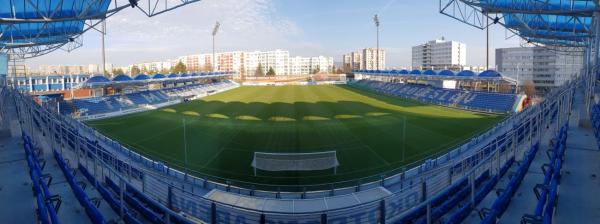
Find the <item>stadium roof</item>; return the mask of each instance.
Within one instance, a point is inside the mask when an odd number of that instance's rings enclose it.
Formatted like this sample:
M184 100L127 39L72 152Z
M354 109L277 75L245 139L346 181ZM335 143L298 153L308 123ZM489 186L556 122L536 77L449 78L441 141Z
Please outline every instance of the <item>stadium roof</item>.
M129 76L127 75L118 75L116 76L111 80L117 82L122 82L134 80Z
M94 76L90 78L87 81L86 79L86 83L105 83L110 82L110 80L104 76L100 75L96 76Z
M409 74L407 70L355 70L354 73L377 76L400 77L431 80L446 80L450 79L473 80L504 80L510 82L515 82L510 78L504 77L498 72L494 70L487 70L478 74L472 71L468 70L458 71L458 72L447 70L436 71L432 70L427 70L423 71L419 70L412 70ZM402 73L404 71L407 73Z
M233 74L230 72L214 72L212 73L202 73L202 75L194 76L182 77L176 76L171 78L172 73L168 78L161 74L156 74L151 78L145 74L139 74L133 78L129 76L125 75L119 75L110 80L104 76L100 75L90 77L86 82L82 83L77 87L94 87L107 86L119 84L133 84L154 83L183 81L187 81L207 78L213 78L227 76ZM157 78L157 76L163 76L163 78Z
M422 73L425 75L437 75L437 73L433 70L427 70Z
M457 76L466 77L473 77L477 75L472 71L468 70L464 70L459 72L455 75Z
M163 13L171 10L201 0L143 0L53 0L42 1L20 0L0 0L0 53L7 53L18 58L29 58L39 56L60 49L70 51L82 46L81 35L109 17L126 8L137 8L149 17Z
M483 72L478 75L480 77L501 77L501 76L497 71L491 70L487 70Z
M161 79L166 78L166 76L162 74L156 74L152 76L152 79Z
M518 1L512 0L440 0L440 12L467 24L482 29L494 24L500 24L529 43L554 47L575 47L579 48L588 46L595 33L593 26L593 14L600 10L595 0L522 0Z
M449 70L443 70L438 73L440 76L454 76L455 74L455 73Z
M143 80L147 80L151 78L147 75L143 74L137 74L139 75L135 76L134 80L138 80L136 81Z

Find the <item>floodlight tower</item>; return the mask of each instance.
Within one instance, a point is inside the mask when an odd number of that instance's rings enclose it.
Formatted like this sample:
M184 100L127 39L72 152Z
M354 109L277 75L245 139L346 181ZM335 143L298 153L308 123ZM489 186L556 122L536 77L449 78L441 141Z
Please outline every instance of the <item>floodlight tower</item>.
M216 63L215 46L215 36L216 36L218 32L220 27L220 23L217 21L214 27L212 34L213 52L212 51L213 55L212 71L216 71Z
M102 21L101 32L101 38L102 56L102 63L101 67L102 71L102 75L105 76L107 75L106 66L106 59L105 44L106 26L106 20Z
M379 18L377 14L376 13L373 19L376 27L376 63L376 70L377 70L381 69L379 67L379 32L380 22Z

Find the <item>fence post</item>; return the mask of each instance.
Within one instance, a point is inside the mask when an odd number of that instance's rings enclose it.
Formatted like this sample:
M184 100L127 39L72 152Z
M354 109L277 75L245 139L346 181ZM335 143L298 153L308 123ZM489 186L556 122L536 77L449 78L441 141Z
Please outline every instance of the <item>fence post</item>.
M471 174L471 187L470 185L471 191L471 201L472 205L475 205L475 184L476 176L475 178L475 174L474 170Z
M124 211L125 207L124 202L124 191L123 180L121 178L117 178L119 179L120 190L119 192L120 206L120 213L121 217L124 217Z
M266 224L266 217L264 213L260 215L260 224Z
M319 223L323 224L327 224L327 215L328 214L325 213L321 214L321 222Z
M168 208L172 210L173 209L172 202L172 193L173 195L172 189L173 189L172 185L169 185L168 190Z
M496 167L496 173L499 173L501 168L499 167L501 166L500 163L500 150L498 146L498 139L496 139L495 146L496 153L495 157L497 166Z
M431 216L431 204L432 203L428 202L426 208L427 208L426 213L426 218L427 224L431 224L432 223Z
M211 205L211 222L212 224L216 224L217 222L217 217L216 206L215 202L212 202Z
M386 222L386 209L385 200L381 200L380 203L380 222L381 224L385 224Z
M422 193L421 202L424 202L427 198L427 185L426 180L425 182L422 178L423 183L422 181Z

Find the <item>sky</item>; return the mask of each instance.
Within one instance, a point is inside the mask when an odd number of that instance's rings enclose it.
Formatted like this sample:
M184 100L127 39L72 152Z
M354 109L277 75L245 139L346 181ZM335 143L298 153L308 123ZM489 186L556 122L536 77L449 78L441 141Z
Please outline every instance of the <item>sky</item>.
M411 66L411 47L443 36L447 40L454 40L467 44L467 65L485 66L485 31L467 25L439 13L439 0L235 0L203 0L154 17L147 17L139 9L128 8L107 19L107 33L105 37L107 62L119 66L142 62L161 61L191 54L208 53L212 51L211 31L216 21L221 22L221 28L216 38L217 52L241 50L245 51L282 49L290 51L290 56L327 56L334 57L334 61L341 62L343 54L364 48L376 46L376 30L373 23L373 15L378 14L381 20L380 33L380 47L386 50L387 55L386 66L392 69ZM70 52L58 51L25 62L34 68L43 64L65 65L86 64L101 64L101 33L92 30L84 34L82 47ZM507 32L501 26L493 26L490 30L490 67L494 67L494 49L504 47L520 47L520 41L517 37L507 38Z

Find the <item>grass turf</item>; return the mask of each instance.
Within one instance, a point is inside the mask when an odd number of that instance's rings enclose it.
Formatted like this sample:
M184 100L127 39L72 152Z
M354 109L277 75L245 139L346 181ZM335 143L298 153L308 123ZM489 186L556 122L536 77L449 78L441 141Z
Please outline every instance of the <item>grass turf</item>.
M301 185L332 183L375 175L395 169L449 149L478 133L487 129L501 120L502 116L453 109L380 95L346 86L266 86L262 87L243 87L194 101L156 110L119 117L87 122L93 127L108 136L132 147L143 154L181 168L185 167L203 177L208 175L233 180L233 183L248 182L260 184ZM251 165L254 152L315 152L336 150L340 165L335 176L332 170L303 172L273 172L259 171L255 177ZM185 118L188 155L188 165L185 164L184 135L183 122ZM403 137L403 123L406 118L405 141Z

